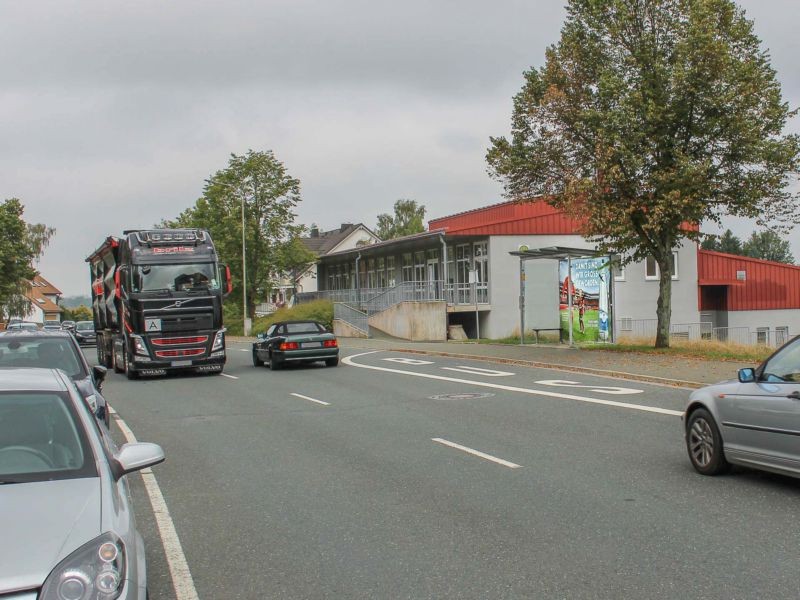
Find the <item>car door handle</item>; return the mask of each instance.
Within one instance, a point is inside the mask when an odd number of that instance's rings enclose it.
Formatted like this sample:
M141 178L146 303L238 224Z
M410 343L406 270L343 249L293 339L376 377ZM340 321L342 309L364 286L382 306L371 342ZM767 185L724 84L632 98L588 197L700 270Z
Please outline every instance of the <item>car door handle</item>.
M800 400L800 391L795 391L790 394L789 394L785 397L795 400Z

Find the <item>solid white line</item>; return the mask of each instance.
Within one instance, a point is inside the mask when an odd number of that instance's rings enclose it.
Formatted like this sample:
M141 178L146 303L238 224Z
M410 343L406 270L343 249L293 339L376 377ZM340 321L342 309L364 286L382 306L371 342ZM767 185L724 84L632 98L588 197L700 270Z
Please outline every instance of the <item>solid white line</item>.
M521 468L521 465L504 460L476 450L439 438L431 438L435 442L479 457L513 469Z
M617 407L672 416L681 416L683 412L651 406L634 404L602 399L531 389L479 381L447 377L435 375L361 364L353 362L354 358L376 353L382 351L372 351L346 357L341 361L345 364L356 367L418 377L484 387L547 397L579 401L583 402Z
M306 400L326 406L330 406L330 403L299 394L295 393L291 393L290 395Z
M164 498L151 469L148 468L140 471L151 504L171 575L176 600L198 600L198 595L181 544ZM111 412L124 436L129 443L136 443L137 439L122 418L112 408Z
M222 376L231 379L237 380L240 378L235 376L234 376L223 373L221 373Z

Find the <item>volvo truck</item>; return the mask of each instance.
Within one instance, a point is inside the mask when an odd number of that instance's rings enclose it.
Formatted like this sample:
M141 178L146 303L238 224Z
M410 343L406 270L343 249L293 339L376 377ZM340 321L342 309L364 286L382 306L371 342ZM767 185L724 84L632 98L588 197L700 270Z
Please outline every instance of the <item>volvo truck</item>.
M141 375L162 375L172 371L189 370L197 372L222 373L226 359L226 350L222 303L231 290L230 269L220 263L209 232L201 229L155 229L125 231L121 237L108 237L86 260L90 265L93 316L96 333L97 358L100 364L135 379Z

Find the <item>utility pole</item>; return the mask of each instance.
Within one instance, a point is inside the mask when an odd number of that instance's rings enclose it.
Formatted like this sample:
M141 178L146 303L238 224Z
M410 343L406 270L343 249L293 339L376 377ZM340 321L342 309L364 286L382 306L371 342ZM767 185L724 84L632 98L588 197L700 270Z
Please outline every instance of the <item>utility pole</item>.
M242 225L242 265L243 287L243 332L244 336L248 336L250 333L250 319L248 318L247 307L247 295L246 272L246 254L245 231L245 202L243 194L241 203Z

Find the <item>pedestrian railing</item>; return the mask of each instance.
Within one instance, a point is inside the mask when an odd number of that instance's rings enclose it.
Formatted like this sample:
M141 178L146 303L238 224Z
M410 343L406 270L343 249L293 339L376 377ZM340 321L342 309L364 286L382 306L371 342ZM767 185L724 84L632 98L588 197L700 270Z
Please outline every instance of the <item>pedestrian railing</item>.
M677 340L698 341L713 341L744 345L764 345L772 347L777 347L788 341L790 336L787 328L758 328L754 330L746 326L738 327L714 327L712 323L706 322L674 323L670 325L670 337ZM615 321L617 339L650 339L655 338L657 330L657 319L635 319L623 318Z
M344 303L335 302L333 305L334 309L334 319L344 321L356 329L364 333L365 337L369 337L370 331L368 314Z

